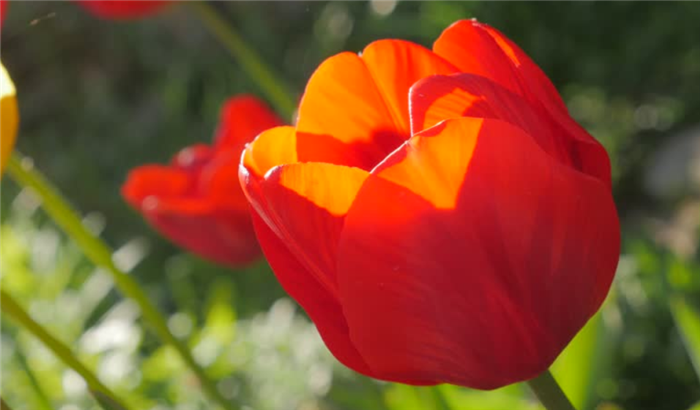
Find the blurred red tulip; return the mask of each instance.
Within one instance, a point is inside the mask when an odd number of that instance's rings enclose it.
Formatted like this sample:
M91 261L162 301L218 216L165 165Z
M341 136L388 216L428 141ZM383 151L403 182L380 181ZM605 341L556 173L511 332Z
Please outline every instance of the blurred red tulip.
M459 21L444 31L431 50L406 41L384 40L372 43L359 55L345 52L327 59L311 77L301 102L296 127L278 127L262 133L244 150L239 177L253 210L253 222L262 248L282 286L307 310L331 352L346 366L374 378L419 385L449 383L486 390L535 377L546 369L601 305L608 292L619 259L619 223L611 192L609 159L603 147L572 119L553 85L525 53L497 30L475 21Z
M252 261L260 254L251 222L247 202L238 181L237 167L244 145L265 129L283 124L269 108L253 96L238 96L228 101L222 110L220 126L213 146L198 144L185 148L174 157L169 165L145 165L132 170L122 188L122 194L129 204L139 211L157 230L180 246L215 262L232 267L237 267Z
M114 19L121 20L139 18L148 16L157 12L162 8L172 2L171 1L159 0L75 0L90 12L98 17L106 19Z
M6 0L0 0L0 25L1 27L4 20L8 5L8 1Z

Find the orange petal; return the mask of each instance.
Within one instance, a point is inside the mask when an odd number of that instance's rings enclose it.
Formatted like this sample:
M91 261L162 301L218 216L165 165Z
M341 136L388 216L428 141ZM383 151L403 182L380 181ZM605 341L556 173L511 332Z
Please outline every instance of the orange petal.
M300 104L297 124L299 161L331 162L343 165L358 166L368 169L375 165L404 140L406 136L400 135L385 102L363 60L355 54L346 52L334 56L324 61L311 76Z
M316 71L310 80L300 106L299 119L297 124L299 157L301 161L327 162L357 167L368 170L372 168L410 136L410 125L408 107L408 90L415 82L428 75L456 72L456 68L427 49L409 42L397 40L384 40L371 43L359 56L349 53L342 53L326 60Z
M449 383L484 389L494 388L533 377L545 369L600 306L609 288L619 256L619 225L610 190L598 180L560 164L544 152L527 133L503 121L460 118L431 129L435 135L414 137L409 144L395 152L366 179L346 218L338 250L338 284L352 342L376 377L402 382ZM464 139L477 141L468 161L454 152L466 150ZM432 179L438 188L426 188L425 179Z
M272 168L279 165L288 164L297 162L296 146L296 132L294 127L288 126L280 126L265 131L258 136L252 143L248 144L244 152L241 160L241 164L244 168L246 173L251 173L258 178L263 178L266 173Z
M462 184L472 157L483 121L476 119L470 119L463 121L448 121L425 131L411 138L405 145L390 156L373 171L372 175L378 175L383 179L404 187L432 204L436 208L453 209L457 200L457 195Z
M418 81L428 76L439 74L449 74L457 72L457 68L431 51L419 45L407 41L395 40L380 40L372 43L365 48L361 55L389 110L398 133L407 136L411 135L408 94L411 86Z

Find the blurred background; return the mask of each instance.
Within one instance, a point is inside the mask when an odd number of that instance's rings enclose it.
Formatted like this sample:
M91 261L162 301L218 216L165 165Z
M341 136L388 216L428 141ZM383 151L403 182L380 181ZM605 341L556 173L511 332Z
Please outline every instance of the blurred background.
M217 382L222 395L249 410L377 409L496 410L540 408L523 385L490 392L477 392L451 386L420 389L371 381L346 370L331 357L302 310L284 294L264 260L239 273L217 266L179 250L154 232L121 198L118 191L130 168L146 163L165 162L183 146L211 141L223 100L240 92L264 96L195 15L178 4L150 18L127 22L98 20L71 2L12 2L2 30L2 59L17 87L22 121L16 149L29 156L85 216L87 224L116 249L116 263L136 278L167 317L171 332L187 342L197 360ZM546 72L562 94L573 116L607 147L612 159L615 195L623 225L623 252L613 290L603 309L559 359L553 371L580 409L687 410L700 402L700 261L698 250L700 220L700 3L646 2L544 3L406 1L336 2L246 2L210 3L285 80L300 95L307 78L324 58L343 50L359 51L368 43L379 38L403 38L428 46L454 20L473 17L496 27L520 45ZM62 340L134 409L214 409L174 350L161 344L141 319L138 308L116 291L110 277L86 260L79 249L46 217L34 196L5 177L2 184L0 242L2 286L19 299L32 316ZM4 319L1 334L2 397L15 409L99 409L80 376L65 367L30 334Z

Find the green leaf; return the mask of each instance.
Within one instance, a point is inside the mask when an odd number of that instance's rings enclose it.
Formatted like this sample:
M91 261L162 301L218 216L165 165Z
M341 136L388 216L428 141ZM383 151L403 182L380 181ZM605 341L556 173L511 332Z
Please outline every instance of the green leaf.
M106 410L126 410L121 404L110 397L110 396L106 395L98 390L92 390L91 388L90 392L97 402Z
M434 387L414 387L396 384L388 387L385 393L385 401L389 409L394 410L415 409L436 410L534 410L540 408L537 403L526 398L522 385L513 385L493 391L479 391L451 385L442 385Z
M600 315L596 314L574 339L552 366L552 372L560 385L575 407L583 409L590 405L590 395L593 376L595 369L599 334L602 326L600 322Z
M522 384L515 384L491 391L479 391L460 387L452 385L442 385L438 387L444 398L448 406L452 410L500 410L504 409L515 410L536 410L541 408L537 402L530 399Z
M700 410L700 402L698 402L690 408L687 410Z
M670 297L669 305L675 322L682 339L684 345L699 379L700 377L700 312L694 307L687 303L684 297L676 295Z
M395 410L411 408L430 410L452 410L439 387L416 387L412 386L395 384L389 387L385 393L385 401L390 408Z
M30 332L37 338L62 361L69 367L79 374L85 381L93 392L99 392L103 399L108 397L111 407L105 407L106 410L126 410L125 406L119 403L116 395L107 387L79 360L75 356L69 347L64 344L47 331L44 327L32 319L29 315L13 297L3 289L0 289L0 306L2 313L12 319L22 328ZM99 400L98 396L94 396Z
M551 371L560 386L575 407L580 410L593 408L595 401L595 382L606 377L610 370L606 363L612 348L611 341L606 334L606 329L602 319L602 313L606 305L613 302L614 295L611 295L598 313L595 314L560 355L552 366Z

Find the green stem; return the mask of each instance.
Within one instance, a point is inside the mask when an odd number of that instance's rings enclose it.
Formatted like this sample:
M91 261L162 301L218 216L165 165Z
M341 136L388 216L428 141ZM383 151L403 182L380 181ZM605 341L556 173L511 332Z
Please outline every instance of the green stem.
M535 378L528 381L528 385L543 405L548 410L576 410L551 374L549 370L547 370Z
M8 404L0 397L0 410L12 410Z
M41 403L40 406L42 410L51 410L52 408L51 401L47 395L44 391L37 378L32 368L30 367L26 357L20 346L17 346L15 350L15 357L26 374L31 384L34 389L38 401Z
M98 378L77 359L68 347L53 336L39 324L30 317L27 313L14 299L11 295L0 289L0 307L3 313L12 318L25 329L29 331L36 337L60 359L69 367L79 374L85 381L92 392L96 392L100 395L107 398L114 405L110 408L127 409L110 389L100 382Z
M286 85L276 77L255 51L247 46L245 42L232 26L225 21L206 1L196 1L187 3L199 16L214 36L223 44L244 70L258 85L282 116L289 120L296 109L296 105Z
M206 374L202 367L197 364L188 348L170 332L165 319L153 304L137 282L130 276L118 269L114 263L112 257L113 252L105 243L86 228L78 215L61 195L56 188L31 165L31 160L23 158L16 150L6 166L9 174L19 185L32 189L42 201L42 207L54 220L76 243L94 264L103 268L111 275L116 285L124 295L135 301L139 307L146 322L150 323L160 339L175 348L185 363L196 375L206 393L223 407L228 410L235 410L233 404L224 398Z

